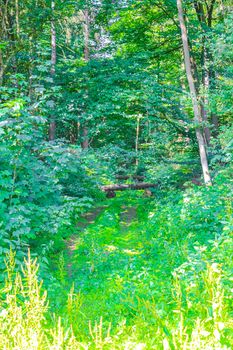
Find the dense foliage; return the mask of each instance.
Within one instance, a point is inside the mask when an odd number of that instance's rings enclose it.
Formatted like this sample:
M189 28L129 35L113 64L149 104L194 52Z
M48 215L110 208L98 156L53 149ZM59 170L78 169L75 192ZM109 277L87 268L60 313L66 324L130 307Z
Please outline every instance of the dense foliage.
M0 0L0 290L0 349L13 349L229 349L233 348L232 327L232 268L233 196L232 83L233 33L231 3L227 0L162 1L140 0L79 0L73 1L51 0ZM148 190L118 192L104 192L102 186L114 184L122 188L132 183L139 186L151 184Z

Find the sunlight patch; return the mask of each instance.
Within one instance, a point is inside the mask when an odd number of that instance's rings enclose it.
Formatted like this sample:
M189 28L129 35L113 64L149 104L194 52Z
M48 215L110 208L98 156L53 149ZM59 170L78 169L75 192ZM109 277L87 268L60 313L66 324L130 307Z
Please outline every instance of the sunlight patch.
M105 247L108 252L112 252L117 250L118 248L116 246L112 245L107 245L109 246L105 246Z
M129 255L139 255L140 253L140 252L133 250L128 249L124 249L123 252Z

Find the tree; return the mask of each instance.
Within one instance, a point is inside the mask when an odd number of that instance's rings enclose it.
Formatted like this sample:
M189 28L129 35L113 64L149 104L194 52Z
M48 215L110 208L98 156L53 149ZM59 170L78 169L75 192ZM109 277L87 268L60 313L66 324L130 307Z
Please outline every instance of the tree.
M218 119L215 113L210 111L208 98L210 91L214 89L215 85L215 73L212 62L213 58L209 49L207 39L209 34L212 29L214 9L216 4L216 0L211 0L204 2L197 0L194 1L194 6L196 13L197 18L199 22L201 30L200 36L201 44L201 57L200 61L201 67L201 80L199 83L199 90L203 89L202 94L203 95L200 99L201 103L201 114L203 122L206 124L208 123L208 114L212 115L210 123L214 126L215 132L217 134L218 126ZM209 126L205 125L204 130L205 140L208 147L209 143L210 145L211 133Z
M183 48L186 73L192 100L194 117L194 121L196 125L196 135L198 143L201 163L203 175L204 177L204 181L206 185L212 184L210 175L209 170L207 154L203 134L200 128L200 123L202 120L200 111L200 107L198 101L196 89L194 84L193 73L192 75L190 53L188 43L188 36L184 18L182 4L182 0L177 0L177 4L179 20L182 37Z
M84 46L84 59L87 64L88 64L90 57L89 43L90 39L90 15L88 9L89 8L87 8L83 10L83 26ZM81 145L83 150L88 149L89 145L88 134L88 128L86 122L84 122L82 126L82 140ZM87 96L86 96L88 99L88 91L86 92Z
M54 17L55 5L55 1L53 0L51 2L51 17L52 15L51 24L51 76L53 83L54 81L55 72L56 66L56 33ZM49 131L49 140L51 141L55 140L56 124L55 117L53 113L53 111L50 118Z

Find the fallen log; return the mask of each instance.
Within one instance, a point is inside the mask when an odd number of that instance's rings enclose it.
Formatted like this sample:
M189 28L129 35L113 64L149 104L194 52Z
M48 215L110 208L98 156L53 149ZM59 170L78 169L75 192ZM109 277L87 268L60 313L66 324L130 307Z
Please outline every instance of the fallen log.
M143 176L135 175L129 176L131 175L116 175L116 177L115 175L116 179L120 180L124 180L131 179L131 178L135 180L141 181L144 180L145 177Z
M102 191L107 192L112 191L110 192L118 191L129 190L129 189L133 190L137 190L150 188L154 188L158 186L158 184L150 183L139 183L137 184L118 184L108 185L102 186L100 187Z

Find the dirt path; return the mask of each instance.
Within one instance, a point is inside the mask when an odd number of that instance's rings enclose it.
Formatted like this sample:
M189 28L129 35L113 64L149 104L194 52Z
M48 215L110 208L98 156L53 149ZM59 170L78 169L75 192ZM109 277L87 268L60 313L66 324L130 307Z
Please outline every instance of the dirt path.
M72 280L75 272L75 266L74 260L75 252L77 249L78 238L80 233L87 229L91 226L97 224L96 219L105 212L111 211L114 206L114 200L111 200L108 205L97 207L81 216L80 220L77 225L77 234L72 235L67 243L67 256L68 260L67 267L67 273L69 278ZM119 206L115 208L119 218L119 235L120 239L124 240L125 235L132 222L136 221L137 217L137 206L123 205ZM108 222L107 220L105 228L108 229Z
M82 215L80 219L81 219L77 224L77 228L80 228L77 230L77 234L71 236L67 243L67 249L68 259L69 261L67 265L67 272L69 277L72 278L73 273L72 265L73 267L72 261L73 255L76 248L77 241L77 237L79 232L84 230L89 226L95 223L95 221L100 214L108 207L106 206L100 206L102 207L97 207L93 209L93 210Z
M137 208L135 207L121 206L122 210L120 214L120 223L122 228L128 227L132 222L133 221L137 218Z

